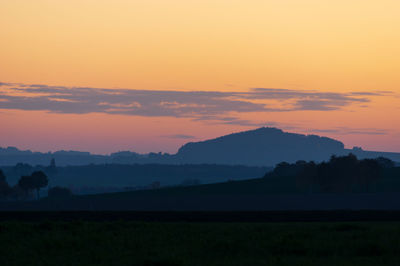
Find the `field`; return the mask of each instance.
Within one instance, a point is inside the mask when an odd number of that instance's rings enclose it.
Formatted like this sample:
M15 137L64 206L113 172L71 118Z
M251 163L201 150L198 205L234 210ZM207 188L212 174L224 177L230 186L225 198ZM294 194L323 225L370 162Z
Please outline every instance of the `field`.
M1 265L164 265L191 265L304 265L400 265L400 222L295 222L287 223L187 222L143 222L123 220L115 221L95 221L74 219L69 221L37 219L37 221L0 221L0 251Z

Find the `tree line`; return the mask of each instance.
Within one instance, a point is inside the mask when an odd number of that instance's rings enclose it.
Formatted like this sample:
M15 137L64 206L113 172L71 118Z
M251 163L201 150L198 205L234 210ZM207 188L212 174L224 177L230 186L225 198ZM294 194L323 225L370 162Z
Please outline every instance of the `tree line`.
M353 153L346 156L331 156L329 161L320 163L301 161L291 164L284 162L277 164L273 171L263 176L266 178L293 178L300 189L307 191L311 193L316 192L352 192L356 191L363 192L370 192L373 184L376 184L383 176L383 169L395 167L394 162L389 159L381 157L376 159L367 159L359 160Z
M40 189L44 188L48 186L48 178L46 174L42 171L34 171L29 175L25 175L21 176L18 182L15 186L10 186L7 181L6 177L0 168L0 199L4 200L11 199L27 199L32 198L32 192L36 190L36 198L40 200ZM69 189L60 187L53 187L48 190L48 198L57 198L72 195L71 191Z

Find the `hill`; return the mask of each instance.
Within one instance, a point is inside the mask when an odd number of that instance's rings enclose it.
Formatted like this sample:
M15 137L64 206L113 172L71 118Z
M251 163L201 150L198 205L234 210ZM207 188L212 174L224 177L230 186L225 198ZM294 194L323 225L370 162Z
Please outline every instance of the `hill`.
M351 152L361 158L386 157L400 163L400 153L393 153L369 151L365 151L360 148L345 149L343 142L329 138L313 135L307 135L285 132L276 128L261 127L257 129L231 134L208 140L188 143L182 146L176 154L158 153L141 154L128 151L119 152L108 155L97 155L86 152L68 151L63 151L44 153L19 150L13 147L0 148L0 165L14 165L18 163L27 163L33 165L47 165L53 157L59 166L72 165L103 164L218 164L260 166L273 166L280 162L285 161L290 163L300 160L313 160L319 162L329 159L331 155L345 155Z
M70 187L75 194L100 193L129 190L145 189L157 185L162 186L204 184L210 183L223 182L229 180L240 180L261 177L267 172L272 170L272 168L262 167L237 166L229 165L212 165L200 164L194 165L140 164L125 165L121 164L107 164L76 166L61 166L55 168L38 166L34 167L26 164L18 164L15 166L4 166L0 168L4 173L7 178L7 182L11 185L17 184L21 176L30 174L35 171L43 171L49 176L49 183L52 187L57 186Z
M51 210L86 211L177 211L254 211L279 210L400 210L400 167L385 170L383 178L374 185L373 192L341 193L311 193L297 184L295 177L274 177L237 181L232 181L215 184L210 184L186 187L176 187L148 190L77 196L62 200L56 200L44 199L40 201L18 202L0 202L0 210L38 210L47 211Z
M307 135L285 132L276 128L263 127L256 129L232 134L200 142L191 142L184 145L180 148L176 156L177 161L184 163L206 163L229 164L240 164L256 166L264 165L273 166L283 161L293 163L299 160L320 162L328 160L333 155L342 156L353 152L359 159L385 157L400 163L400 153L394 153L371 151L366 151L358 147L351 149L345 149L344 144L337 140L325 137L314 135Z
M338 141L329 138L312 135L304 135L285 132L279 129L262 127L264 128L236 133L205 141L185 144L181 147L176 155L180 161L184 162L201 163L236 164L255 165L274 165L282 161L293 162L299 160L312 160L319 161L327 159L333 154L342 154L344 151L344 144Z

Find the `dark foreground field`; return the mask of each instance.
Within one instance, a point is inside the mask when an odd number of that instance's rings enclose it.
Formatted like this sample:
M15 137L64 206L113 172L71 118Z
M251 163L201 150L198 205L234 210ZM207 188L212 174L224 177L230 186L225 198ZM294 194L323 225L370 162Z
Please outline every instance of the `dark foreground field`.
M67 221L23 221L0 221L0 251L1 265L150 265L246 265L342 265L400 265L400 222L365 222L255 223L206 223L170 222L98 221L79 220Z

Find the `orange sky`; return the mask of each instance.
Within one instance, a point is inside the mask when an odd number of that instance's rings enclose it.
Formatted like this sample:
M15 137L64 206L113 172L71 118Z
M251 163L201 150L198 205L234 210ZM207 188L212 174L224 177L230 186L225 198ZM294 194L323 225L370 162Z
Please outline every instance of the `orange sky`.
M245 92L253 88L269 88L336 93L391 91L391 95L369 96L366 103L350 103L332 110L295 110L284 112L231 112L223 114L260 124L277 126L290 131L321 134L342 140L348 147L357 146L375 150L400 151L400 120L397 115L400 110L400 15L400 2L396 0L340 0L336 1L312 0L250 0L246 1L224 0L149 0L145 1L121 0L2 0L0 4L0 82L103 88L124 88L138 90L148 90ZM129 115L90 112L81 114L57 113L53 110L28 110L23 106L0 108L1 131L0 146L14 146L44 151L62 149L86 150L103 153L128 149L142 152L153 151L174 152L183 143L256 127L255 125L223 124L220 119L195 121L192 117ZM192 139L170 137L177 134L197 137ZM259 103L272 104L269 100L263 99ZM274 101L273 106L279 105L280 101ZM0 92L5 93L4 87L0 87Z

